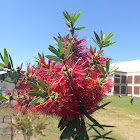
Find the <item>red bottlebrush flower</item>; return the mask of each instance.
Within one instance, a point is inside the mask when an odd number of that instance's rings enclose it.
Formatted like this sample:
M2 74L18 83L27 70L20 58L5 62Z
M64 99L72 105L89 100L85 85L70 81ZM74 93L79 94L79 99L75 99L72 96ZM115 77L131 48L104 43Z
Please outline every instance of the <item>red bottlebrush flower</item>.
M72 56L69 61L74 62L75 62L79 59L80 59L79 63L82 62L87 61L88 60L86 56L87 52L87 46L84 44L86 44L86 40L88 39L83 39L79 40L77 39L77 35L75 36L74 37L70 39L67 37L63 37L64 42L67 42L65 43L64 43L63 48L64 46L64 50L66 50L70 43L73 41L73 44L71 49L69 53L70 54L72 54Z
M16 69L19 70L21 69L18 65Z
M62 64L54 62L50 60L47 65L44 59L41 62L42 65L38 66L32 66L31 68L29 64L26 73L24 74L20 83L16 88L18 96L17 101L18 102L15 106L15 108L24 110L25 112L29 109L47 114L55 115L59 116L64 117L71 120L75 118L79 118L84 119L83 108L87 110L90 115L95 111L97 107L99 102L106 96L105 92L109 91L112 86L110 80L104 80L104 83L101 84L98 75L102 74L98 68L96 64L104 64L107 58L102 57L102 53L96 54L91 49L88 54L88 50L85 44L86 39L78 40L77 36L70 39L66 37L63 38L64 41L63 46L65 52L71 41L73 41L73 45L71 50L68 55L72 53L72 57L66 62L66 67ZM29 105L29 103L36 97L30 96L27 94L30 90L34 90L28 82L32 82L40 85L39 78L41 78L48 92L49 85L53 82L49 95L52 95L48 100L43 103L39 103L35 105Z
M7 95L10 96L13 94L10 92L8 92Z
M41 64L46 65L45 59L41 59L40 62Z

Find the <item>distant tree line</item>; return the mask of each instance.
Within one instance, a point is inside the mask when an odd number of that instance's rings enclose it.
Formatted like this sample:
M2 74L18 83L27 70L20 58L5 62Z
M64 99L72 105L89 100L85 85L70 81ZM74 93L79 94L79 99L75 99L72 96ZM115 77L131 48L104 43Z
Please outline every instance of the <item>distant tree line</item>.
M11 71L7 71L7 73L3 74L0 75L0 80L7 81L8 82L12 82L16 84L19 79L20 75L19 73L12 73Z

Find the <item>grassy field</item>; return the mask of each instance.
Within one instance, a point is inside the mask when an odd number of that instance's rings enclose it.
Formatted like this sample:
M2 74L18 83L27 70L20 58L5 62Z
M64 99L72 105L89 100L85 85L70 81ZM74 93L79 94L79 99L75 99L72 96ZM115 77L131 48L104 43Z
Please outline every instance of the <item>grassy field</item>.
M112 131L108 136L113 138L117 140L140 140L139 125L140 127L140 98L136 97L134 97L134 101L132 106L130 103L130 97L124 96L123 95L120 99L116 96L108 96L103 100L101 104L105 103L106 102L111 101L111 103L105 107L106 109L107 110L101 109L93 114L93 117L97 120L103 125L112 125L117 127L105 128L105 131L100 131L103 133L102 134ZM54 117L48 117L46 118L48 119L44 118L44 122L48 124L46 129L45 131L46 137L37 137L37 140L58 140L61 133L58 129L57 127L59 120L58 118ZM14 112L9 109L8 109L1 110L0 113L1 115L5 114L8 115L13 113ZM89 132L91 137L89 138L92 140L95 138L91 136L95 135L98 135L92 130ZM90 124L92 123L90 122L89 122Z
M124 96L123 96L120 98L116 97L118 96L114 96L112 97L110 96L106 98L105 99L103 102L112 101L106 108L108 110L101 110L95 113L94 116L96 119L102 123L110 125L114 125L117 127L113 128L109 128L107 129L108 131L112 130L113 131L112 133L113 137L117 139L118 140L140 140L139 125L140 127L140 98L136 97L134 99L133 105L130 104L130 97Z

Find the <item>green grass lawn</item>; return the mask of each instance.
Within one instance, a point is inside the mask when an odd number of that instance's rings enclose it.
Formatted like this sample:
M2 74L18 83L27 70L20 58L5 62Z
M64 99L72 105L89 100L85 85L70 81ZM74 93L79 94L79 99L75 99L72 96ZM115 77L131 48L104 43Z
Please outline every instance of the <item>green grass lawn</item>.
M140 98L138 97L134 97L133 104L132 106L130 102L130 97L126 96L122 96L121 98L118 98L118 96L108 96L108 97L103 100L107 102L107 101L111 101L110 107L116 108L117 109L121 109L123 111L128 113L132 115L140 115Z
M110 101L112 102L104 108L107 110L101 109L91 115L103 125L111 125L116 127L105 128L105 131L98 129L102 134L108 133L107 132L111 131L113 132L109 134L108 137L111 137L117 140L140 140L139 125L140 127L140 98L136 97L134 97L133 105L131 105L130 101L130 97L126 96L122 96L121 98L118 98L118 96L108 96L100 103L103 104ZM47 122L52 122L47 126L46 133L48 140L55 140L59 139L60 133L57 128L57 124L58 124L59 120L58 118L50 117L45 121ZM89 133L90 135L90 139L92 140L94 139L93 135L97 135L97 133L92 130L91 129ZM39 137L39 140L46 140L46 138L43 138ZM86 121L91 124L91 122L87 120Z
M103 125L112 125L117 127L105 128L105 131L101 130L100 130L102 134L104 134L110 131L112 131L113 132L109 134L108 137L111 137L117 140L140 140L139 125L140 127L140 98L136 97L134 97L133 105L131 105L130 101L130 97L124 96L123 96L120 98L117 97L119 96L107 96L101 103L101 104L111 101L111 103L105 107L107 109L101 109L95 112L92 116L99 122ZM44 118L44 123L46 123L48 124L44 132L46 136L47 137L42 137L38 136L37 139L38 140L58 140L61 133L57 127L59 120L59 118L50 116L46 118ZM8 115L13 113L14 112L9 109L4 109L0 111L1 116L2 115L4 114ZM90 140L92 140L94 139L93 135L98 135L92 130L89 132L90 136ZM93 123L87 120L86 121L91 124Z
M106 107L107 110L101 110L97 112L96 112L92 115L102 124L114 125L117 127L113 128L107 128L108 131L113 131L112 134L112 136L118 140L140 140L139 125L140 127L140 98L136 97L134 97L133 105L131 105L130 101L130 97L126 96L122 96L121 98L118 98L118 96L109 96L103 100L101 104L106 102L110 101L112 102L108 105Z

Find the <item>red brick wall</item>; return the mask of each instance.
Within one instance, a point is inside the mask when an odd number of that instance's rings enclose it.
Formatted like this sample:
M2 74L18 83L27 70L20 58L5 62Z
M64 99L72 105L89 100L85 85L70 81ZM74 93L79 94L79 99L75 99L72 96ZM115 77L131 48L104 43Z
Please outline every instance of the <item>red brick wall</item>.
M128 84L132 84L132 76L128 76L128 81L127 79Z
M132 86L127 86L128 92L128 94L132 94Z
M114 88L114 92L115 94L119 94L119 86L116 86L115 84Z
M120 78L120 75L115 75L115 77L119 77L117 78L115 78L114 81L116 83L120 83L120 79L117 79Z
M136 84L140 84L140 76L138 74L136 77L135 75L134 82Z
M124 83L125 85L126 81L126 76L122 76L121 81L121 83Z
M126 94L126 86L121 86L121 94Z
M139 95L139 89L140 87L138 86L134 86L134 95Z

